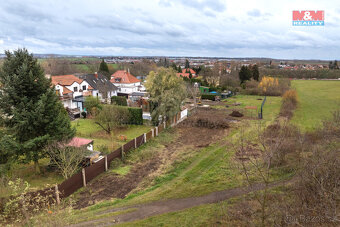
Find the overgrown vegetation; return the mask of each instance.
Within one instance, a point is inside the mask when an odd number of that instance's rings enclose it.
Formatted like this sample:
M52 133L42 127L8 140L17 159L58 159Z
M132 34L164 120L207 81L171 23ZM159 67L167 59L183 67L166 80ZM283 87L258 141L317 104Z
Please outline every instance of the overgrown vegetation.
M280 96L284 94L284 92L288 90L290 86L290 81L287 79L281 79L275 78L268 76L263 76L260 82L253 80L248 81L243 85L244 89L242 92L243 93L250 95L255 95L274 96Z
M127 106L127 99L125 97L121 96L112 96L111 99L111 104L113 104L121 106Z

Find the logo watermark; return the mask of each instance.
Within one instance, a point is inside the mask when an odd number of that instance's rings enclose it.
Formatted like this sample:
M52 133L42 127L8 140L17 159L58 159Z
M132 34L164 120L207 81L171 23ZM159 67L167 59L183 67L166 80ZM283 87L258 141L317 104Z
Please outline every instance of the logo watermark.
M294 10L292 15L293 17L292 25L295 26L324 26L324 11L322 10L316 10L318 11L310 10L301 10L303 11Z

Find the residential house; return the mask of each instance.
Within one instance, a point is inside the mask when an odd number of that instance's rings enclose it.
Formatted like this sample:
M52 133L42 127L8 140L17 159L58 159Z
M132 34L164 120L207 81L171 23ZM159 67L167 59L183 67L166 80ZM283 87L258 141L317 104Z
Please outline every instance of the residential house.
M75 137L65 146L80 148L86 148L87 150L86 154L84 157L83 164L82 162L83 167L85 167L95 163L99 161L104 158L99 151L95 151L93 145L94 140L84 138L76 137Z
M190 78L190 74L188 73L176 73L177 77L183 77Z
M91 96L98 97L101 101L105 101L106 98L110 103L110 101L112 96L117 96L117 94L118 88L110 82L111 81L107 79L107 77L97 72L93 74L89 74L79 75L79 78L84 80L85 81L93 88Z
M88 82L73 75L62 75L58 76L52 76L51 79L52 83L55 87L56 92L63 104L65 108L73 109L77 109L81 112L84 108L84 97L86 96L90 96L92 93L93 88L90 86Z
M193 69L189 68L184 68L186 69L182 69L182 74L186 73L190 74L191 72L192 76L192 77L196 77L196 73Z
M140 80L133 76L129 71L124 70L120 70L111 75L111 83L117 87L118 87L118 92L117 90L118 96L127 96L132 93L134 92L138 92L144 89L143 88L143 87Z

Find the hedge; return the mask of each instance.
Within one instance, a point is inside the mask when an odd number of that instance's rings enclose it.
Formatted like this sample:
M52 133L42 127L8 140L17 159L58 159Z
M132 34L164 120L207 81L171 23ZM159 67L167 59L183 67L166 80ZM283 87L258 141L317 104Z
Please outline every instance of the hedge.
M143 112L141 108L132 107L128 107L128 110L130 114L130 118L128 124L143 125Z
M127 106L127 101L125 97L121 96L112 96L111 99L111 103L114 104L121 106Z
M217 95L211 94L202 94L201 97L202 99L206 99L214 101L215 100L215 96Z

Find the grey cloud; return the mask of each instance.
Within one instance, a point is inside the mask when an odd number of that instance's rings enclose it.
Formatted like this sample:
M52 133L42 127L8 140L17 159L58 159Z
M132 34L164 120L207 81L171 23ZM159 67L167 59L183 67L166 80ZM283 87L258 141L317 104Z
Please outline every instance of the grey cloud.
M260 17L262 15L260 10L256 9L254 9L252 10L247 12L248 15L254 17Z

